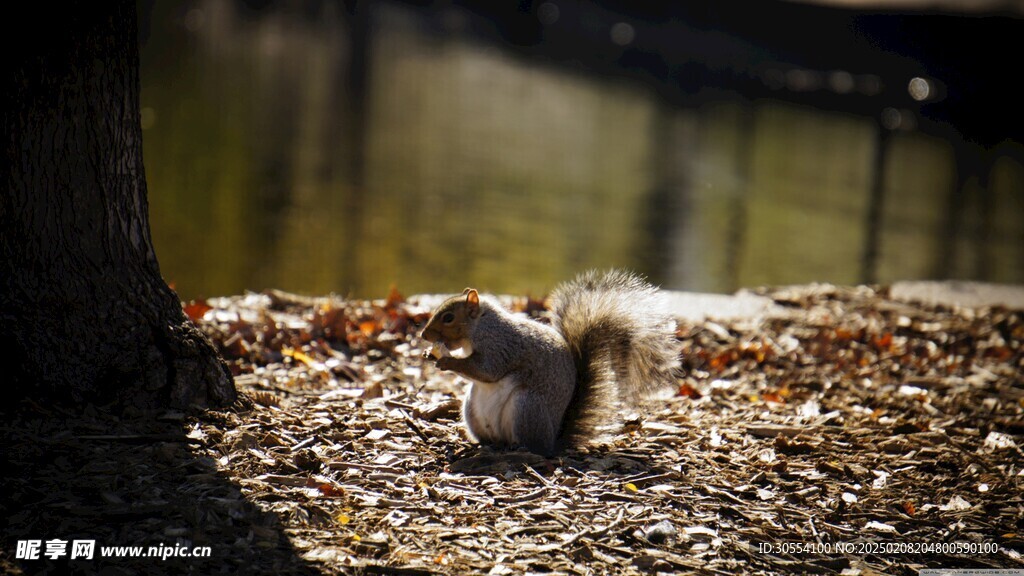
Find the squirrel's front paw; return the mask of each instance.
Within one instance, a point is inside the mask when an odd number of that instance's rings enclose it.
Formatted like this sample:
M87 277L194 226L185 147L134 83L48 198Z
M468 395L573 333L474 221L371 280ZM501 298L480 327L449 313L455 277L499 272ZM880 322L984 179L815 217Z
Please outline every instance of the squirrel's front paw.
M435 364L439 369L444 370L452 370L455 359L449 356L445 356L437 359Z

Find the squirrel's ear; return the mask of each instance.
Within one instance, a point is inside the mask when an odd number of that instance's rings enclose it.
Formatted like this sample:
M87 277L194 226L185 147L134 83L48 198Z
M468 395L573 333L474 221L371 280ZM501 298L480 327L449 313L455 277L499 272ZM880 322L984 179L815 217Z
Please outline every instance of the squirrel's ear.
M464 293L466 296L466 302L470 315L474 317L478 314L480 304L479 299L479 293L474 289L468 287Z
M463 295L467 295L472 291L475 289L468 287L466 288L465 288L462 294Z

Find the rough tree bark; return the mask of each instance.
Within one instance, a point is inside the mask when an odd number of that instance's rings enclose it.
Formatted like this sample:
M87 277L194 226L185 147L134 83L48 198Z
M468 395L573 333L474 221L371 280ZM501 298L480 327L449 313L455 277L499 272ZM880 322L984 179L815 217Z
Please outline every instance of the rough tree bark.
M0 349L15 362L4 367L3 396L60 399L97 404L110 402L141 407L174 406L224 406L237 400L229 371L207 338L184 316L177 296L162 279L150 235L139 117L139 62L135 0L113 2L35 3L16 23L26 41L7 55L15 61L5 78L4 103L6 190L0 201Z

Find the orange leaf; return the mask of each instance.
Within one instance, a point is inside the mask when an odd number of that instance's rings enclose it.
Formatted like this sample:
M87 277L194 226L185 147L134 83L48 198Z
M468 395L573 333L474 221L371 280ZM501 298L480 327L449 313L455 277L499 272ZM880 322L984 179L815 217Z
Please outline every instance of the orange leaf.
M207 304L206 300L192 301L183 307L185 313L193 322L197 322L202 319L207 312L213 309L210 305Z
M688 383L684 382L679 386L678 393L681 396L693 399L698 399L702 397L702 394L698 390Z
M321 482L311 478L306 480L306 486L310 487L314 487L323 495L329 497L340 497L345 496L345 490L339 486L328 482Z
M333 484L323 483L318 486L318 490L325 496L330 497L341 497L345 495L344 489Z
M392 284L390 287L389 292L385 301L384 307L389 309L394 308L405 302L405 300L401 293L398 291L396 285Z
M718 370L725 368L730 362L736 360L735 351L726 351L712 358L709 363L711 368Z
M892 333L884 333L881 337L875 338L873 342L877 350L886 350L890 348L892 344L893 338Z
M910 516L914 516L916 513L916 508L912 501L904 501L901 505L904 511Z
M358 325L359 329L364 335L368 337L373 335L377 331L378 327L378 323L373 320L367 320L359 323Z

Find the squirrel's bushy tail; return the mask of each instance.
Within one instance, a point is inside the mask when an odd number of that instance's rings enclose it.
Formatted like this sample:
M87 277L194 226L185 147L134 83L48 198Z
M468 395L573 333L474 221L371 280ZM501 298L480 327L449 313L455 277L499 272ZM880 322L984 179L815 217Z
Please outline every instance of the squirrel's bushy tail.
M672 382L674 370L678 363L678 346L675 337L675 322L665 310L659 290L638 276L625 271L614 270L606 272L591 271L557 287L552 295L554 324L568 343L575 360L578 374L573 400L564 420L563 443L571 445L582 439L592 437L596 426L607 421L618 399L630 400Z

